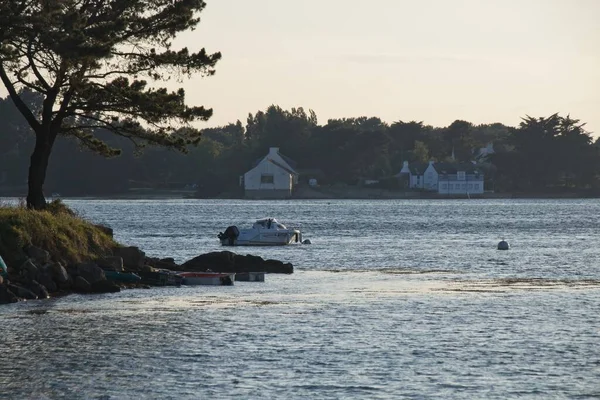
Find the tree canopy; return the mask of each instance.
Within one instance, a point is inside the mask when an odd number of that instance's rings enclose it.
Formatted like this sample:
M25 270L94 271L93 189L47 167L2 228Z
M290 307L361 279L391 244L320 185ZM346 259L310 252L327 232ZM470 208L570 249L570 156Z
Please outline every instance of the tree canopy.
M28 206L42 209L45 205L43 189L49 157L58 135L73 137L90 150L106 156L118 155L119 149L110 146L98 136L98 132L110 132L127 139L136 147L154 144L185 151L188 145L199 142L200 132L188 125L193 122L209 120L213 110L199 106L186 106L184 89L170 91L153 84L174 79L181 79L197 74L212 75L221 53L208 54L204 48L194 53L186 48L173 51L173 41L179 33L195 28L200 21L199 14L207 5L201 0L47 0L27 1L5 0L0 3L0 77L12 100L31 128L36 140L29 170ZM36 110L22 97L27 91L42 95L42 105Z

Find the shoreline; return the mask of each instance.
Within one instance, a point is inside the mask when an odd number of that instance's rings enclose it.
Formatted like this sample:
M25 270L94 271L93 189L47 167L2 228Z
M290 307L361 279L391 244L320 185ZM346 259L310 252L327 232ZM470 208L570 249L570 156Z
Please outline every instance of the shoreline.
M485 200L494 199L591 199L600 198L600 193L565 192L561 193L538 193L516 192L497 193L491 192L474 195L440 195L436 193L424 192L408 192L392 191L381 189L351 188L329 188L322 190L306 189L302 188L288 198L251 198L225 193L219 196L198 196L195 192L187 191L146 191L142 192L136 191L124 193L62 196L57 197L47 196L47 202L57 199L84 200L166 200L187 199L236 200L360 200L452 200L468 199L473 200L481 199ZM26 198L24 193L0 190L0 198L21 199Z

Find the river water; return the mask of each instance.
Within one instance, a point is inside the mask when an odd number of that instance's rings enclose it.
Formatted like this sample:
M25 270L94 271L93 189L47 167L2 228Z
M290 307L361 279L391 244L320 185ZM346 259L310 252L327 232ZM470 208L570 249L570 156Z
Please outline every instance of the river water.
M85 218L114 227L117 241L143 248L149 256L174 257L179 263L204 252L222 250L215 235L229 225L248 226L258 217L271 216L288 225L299 227L312 244L270 248L244 248L239 251L293 263L297 271L291 276L268 275L264 283L236 282L234 287L193 287L128 290L115 294L68 297L0 306L0 399L334 399L461 398L495 399L600 398L600 204L599 200L293 201L187 200L70 200L65 202ZM496 251L497 242L504 238L511 243L511 251Z

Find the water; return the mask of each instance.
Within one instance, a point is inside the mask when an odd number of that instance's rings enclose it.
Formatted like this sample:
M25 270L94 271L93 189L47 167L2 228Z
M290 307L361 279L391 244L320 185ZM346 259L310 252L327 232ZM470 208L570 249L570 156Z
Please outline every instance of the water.
M236 282L235 287L190 287L124 291L118 294L68 297L0 307L1 352L0 399L130 399L270 398L303 399L362 398L368 399L423 398L600 398L600 255L599 236L600 202L595 200L417 201L287 201L258 202L226 200L136 201L72 200L67 203L88 219L114 227L117 241L141 246L150 256L172 257L181 262L208 251L221 250L215 235L230 225L247 226L256 218L272 215L287 225L300 227L313 244L273 248L246 248L239 251L292 262L297 270L292 276L269 275L264 283ZM496 251L494 246L504 237L513 245L509 252Z

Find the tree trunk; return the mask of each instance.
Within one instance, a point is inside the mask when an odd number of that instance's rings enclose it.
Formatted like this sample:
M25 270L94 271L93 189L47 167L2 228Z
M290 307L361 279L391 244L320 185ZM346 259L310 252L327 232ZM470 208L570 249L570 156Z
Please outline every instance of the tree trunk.
M28 184L27 207L31 209L41 210L45 208L47 204L43 191L43 186L45 181L48 163L52 148L52 141L50 141L47 135L41 134L37 134L35 147L30 159L30 163L28 179Z

